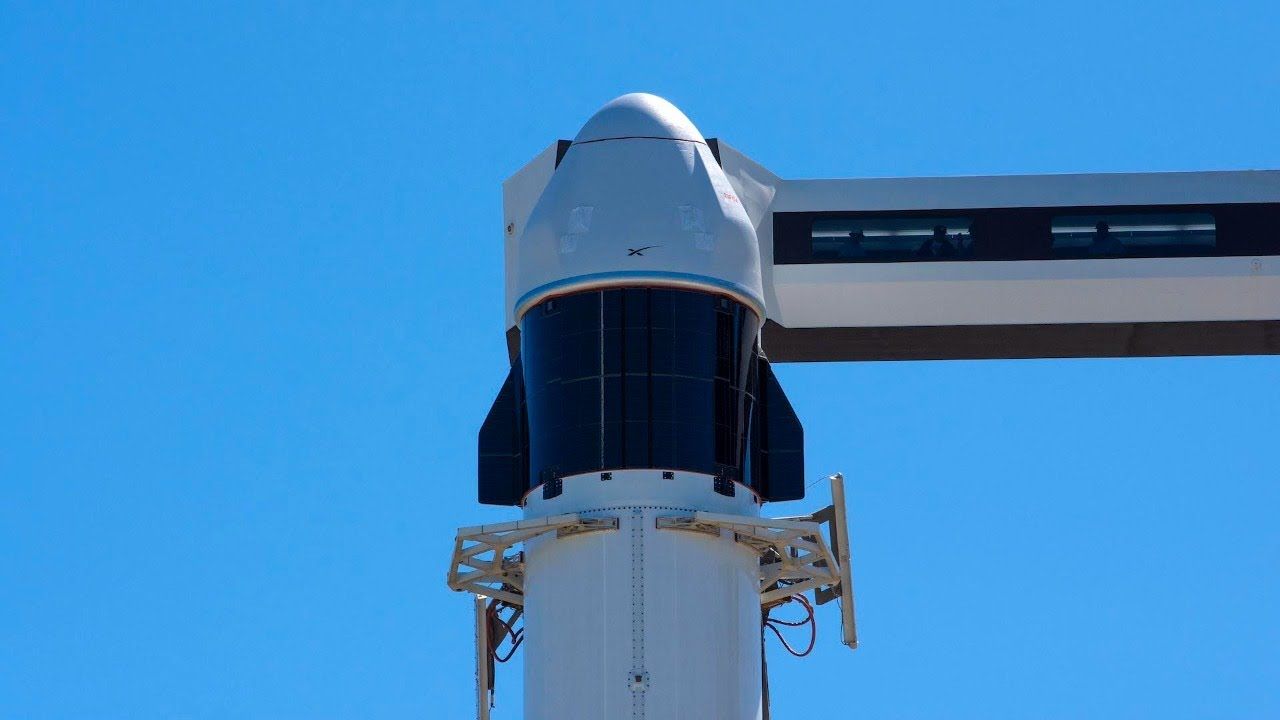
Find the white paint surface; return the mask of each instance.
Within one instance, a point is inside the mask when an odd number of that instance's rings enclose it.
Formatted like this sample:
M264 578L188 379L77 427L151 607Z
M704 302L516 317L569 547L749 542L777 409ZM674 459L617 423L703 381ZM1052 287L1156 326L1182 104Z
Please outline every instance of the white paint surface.
M758 240L743 204L698 131L679 110L653 95L631 94L610 102L588 121L547 182L514 241L510 242L507 262L509 323L515 324L523 310L553 295L601 287L631 286L688 287L730 294L764 315ZM537 182L530 180L513 187L508 210L515 225ZM531 175L542 178L543 155Z
M662 479L662 470L614 470L611 480L601 480L598 472L563 479L562 495L547 501L536 490L525 509L528 518L571 512L619 518L619 530L558 538L552 534L527 544L525 591L525 720L678 719L756 720L761 716L760 614L757 554L732 538L655 528L657 516L686 515L699 510L753 516L759 513L753 496L740 485L734 499L713 493L711 476L677 472L674 479Z

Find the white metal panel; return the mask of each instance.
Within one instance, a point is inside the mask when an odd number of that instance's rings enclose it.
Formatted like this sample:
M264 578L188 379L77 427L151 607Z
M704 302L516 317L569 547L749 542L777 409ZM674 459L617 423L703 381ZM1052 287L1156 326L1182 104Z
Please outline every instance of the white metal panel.
M683 471L667 471L659 469L639 470L616 470L609 473L610 480L600 480L600 473L590 473L567 477L562 480L563 493L551 499L545 499L541 485L529 495L524 506L524 518L532 520L572 513L578 513L630 507L639 501L664 507L740 515L759 515L759 507L751 490L736 484L736 494L731 497L711 492L711 480L705 475ZM673 476L669 479L661 478L662 472L668 472Z
M1280 201L1280 170L1196 172L1074 174L808 180L786 180L779 186L772 212L803 211L858 211L1030 207L1272 202Z
M789 265L774 267L775 305L769 309L771 317L788 328L1204 321L1227 320L1266 320L1280 318L1280 257L1223 257L1219 258L1178 258L980 262L940 262Z
M530 214L555 170L558 142L553 142L503 183L504 229L503 228L505 275L505 328L514 326L512 311L515 298L515 276L512 270L516 256L516 242L525 225Z
M717 140L720 161L725 174L737 193L755 229L757 240L759 244L765 308L773 308L777 301L773 283L773 225L772 210L779 187L785 182L766 168L722 140Z
M664 511L650 510L644 512L647 580L645 657L651 678L645 717L658 718L715 718L755 720L761 711L759 560L756 552L738 543L727 530L720 539L698 534L656 530L654 519Z
M490 638L488 632L487 601L483 596L474 596L473 603L475 634L475 648L476 652L475 665L476 699L476 720L490 720L491 678L489 674L490 652L489 648Z
M525 639L521 647L524 654L524 717L528 720L550 720L554 718L621 718L630 716L630 697L624 690L630 663L628 637L630 622L630 556L625 519L620 519L619 531L563 538L550 535L525 545Z
M525 510L529 518L575 511L619 518L619 530L559 538L549 534L527 544L525 572L525 717L529 720L596 720L600 718L714 718L726 720L755 720L761 716L760 611L757 555L727 533L722 537L657 530L656 517L704 510L754 516L759 512L753 496L740 487L732 499L713 492L711 476L679 472L664 480L662 470L627 470L611 472L609 481L596 472L562 479L563 494L548 500L535 493Z
M524 309L552 295L599 287L633 285L694 287L727 293L764 314L759 249L754 229L738 196L709 149L688 120L665 100L637 93L614 100L589 121L562 159L518 236L506 275L514 283L513 320L517 320Z
M752 224L759 232L761 225L770 220L770 212L777 189L782 180L767 169L722 140L717 140L719 162L725 175L737 194Z

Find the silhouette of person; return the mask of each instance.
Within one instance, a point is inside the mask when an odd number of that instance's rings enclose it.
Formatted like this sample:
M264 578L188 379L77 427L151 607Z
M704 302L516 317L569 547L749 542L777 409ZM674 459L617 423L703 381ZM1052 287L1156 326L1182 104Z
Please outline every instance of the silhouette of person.
M956 256L956 250L947 235L947 228L942 225L934 226L932 236L925 241L916 252L917 257L952 257Z
M917 249L914 254L918 257L925 258L932 257L934 252L934 237L929 237Z
M861 245L866 236L862 230L855 230L848 234L849 240L842 245L840 255L843 258L862 258L866 256L866 249Z
M942 243L947 241L947 228L943 225L934 225L933 230L933 234L928 239L921 243L919 249L915 251L916 258L933 258L934 255L940 255L942 251ZM952 253L956 250L952 248Z
M1095 227L1096 232L1089 248L1089 255L1115 255L1124 253L1124 247L1122 242L1110 234L1110 225L1104 221L1099 221Z

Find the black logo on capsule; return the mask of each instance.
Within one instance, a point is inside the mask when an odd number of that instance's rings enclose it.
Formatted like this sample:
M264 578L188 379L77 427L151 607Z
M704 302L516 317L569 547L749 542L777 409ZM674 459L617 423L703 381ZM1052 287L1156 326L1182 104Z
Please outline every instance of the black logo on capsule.
M635 248L628 248L628 256L644 256L644 251L656 248L661 246L645 246L647 247Z

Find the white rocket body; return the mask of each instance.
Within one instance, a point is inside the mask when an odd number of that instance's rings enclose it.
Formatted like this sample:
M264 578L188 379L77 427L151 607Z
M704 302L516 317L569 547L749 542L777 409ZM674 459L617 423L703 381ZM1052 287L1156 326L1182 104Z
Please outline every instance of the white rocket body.
M762 716L760 559L728 530L704 533L657 528L658 517L708 512L755 517L763 501L802 497L800 428L758 348L758 335L765 316L759 247L752 222L705 140L683 114L660 97L635 93L615 99L591 118L568 148L508 251L508 290L512 323L521 329L520 353L481 434L481 502L521 506L526 520L569 514L618 519L618 530L566 536L548 533L526 542L523 573L525 700L526 720L675 719L753 720Z
M701 511L754 516L758 507L749 492L730 498L712 492L710 478L681 473L665 481L655 469L612 472L612 480L600 481L598 473L564 479L564 493L550 502L533 495L524 512L529 518L575 511L619 518L619 530L567 538L547 535L526 544L524 683L526 720L593 720L618 718L751 720L761 717L761 619L757 553L727 537L655 529L657 516Z
M606 482L596 472L563 479L563 494L546 501L533 492L523 510L527 518L573 512L606 513L619 518L619 531L565 539L545 535L526 546L525 617L525 717L529 720L597 720L603 718L685 718L749 719L761 717L760 615L757 555L731 538L656 530L657 515L701 510L758 515L757 497L744 491L731 498L712 492L712 477L680 472L665 480L661 469L614 471ZM733 189L699 132L681 112L658 97L635 93L610 102L581 129L537 203L516 245L516 318L547 296L590 288L637 285L697 288L728 294L763 314L759 250L754 230Z

